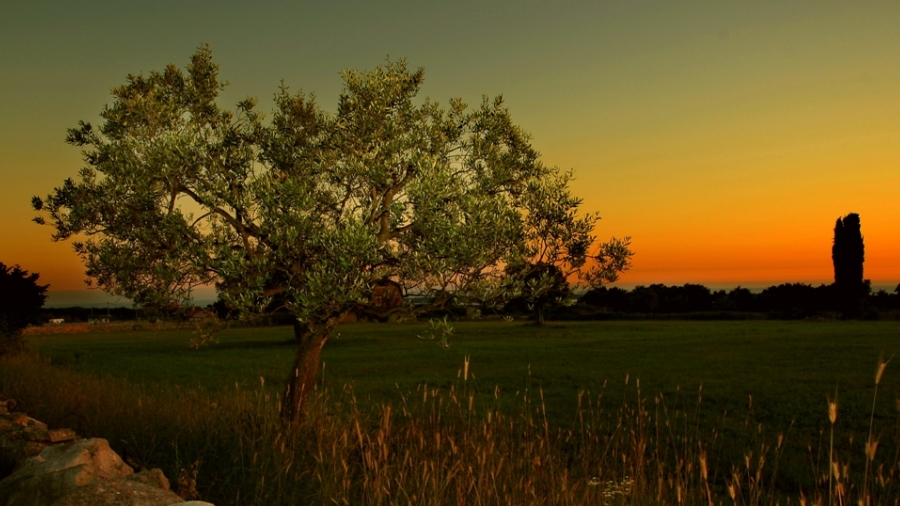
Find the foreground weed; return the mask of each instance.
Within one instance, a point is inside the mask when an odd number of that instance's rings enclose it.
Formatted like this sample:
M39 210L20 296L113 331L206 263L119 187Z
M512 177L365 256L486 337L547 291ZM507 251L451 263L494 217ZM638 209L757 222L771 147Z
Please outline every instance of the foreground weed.
M833 400L828 397L828 417L830 424L829 455L828 495L829 501L829 506L834 506L833 496L834 488L832 478L840 479L840 470L838 465L833 456L834 450L834 426L837 420L838 408L838 392L836 387Z
M869 427L866 443L866 451L865 470L863 482L863 499L866 504L870 504L871 500L868 489L870 465L874 460L878 445L878 440L873 438L873 433L875 410L877 398L878 388L886 368L893 356L887 360L884 360L882 355L878 361L874 380L875 384Z

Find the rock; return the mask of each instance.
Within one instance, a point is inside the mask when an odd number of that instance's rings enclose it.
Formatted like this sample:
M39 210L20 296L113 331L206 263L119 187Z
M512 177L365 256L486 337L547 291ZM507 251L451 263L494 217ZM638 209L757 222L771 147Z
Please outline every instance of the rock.
M47 426L44 423L29 417L23 413L11 413L5 416L15 425L34 431L47 430Z
M116 479L112 480L102 480L77 488L51 504L53 506L166 506L182 502L182 499L173 492L128 479ZM31 503L35 506L40 503Z
M11 474L16 465L28 458L38 455L50 444L73 440L77 437L73 430L67 429L61 429L47 430L47 425L22 413L12 413L4 414L0 413L0 479ZM14 403L10 400L6 404Z
M163 472L157 468L153 468L155 469L143 470L128 477L127 479L137 482L153 486L167 491L171 489L169 480L165 476Z
M49 440L52 443L56 443L75 440L77 436L75 432L71 429L54 429L49 431L48 430Z
M30 457L38 455L48 444L43 442L26 441L22 430L4 432L0 429L0 480L10 474L17 463L21 462Z
M33 427L26 427L23 432L24 438L28 441L38 442L42 442L49 441L50 439L49 431L45 429L41 429L38 427L31 426Z
M136 473L112 450L105 439L79 439L71 429L48 429L45 424L22 413L8 413L15 405L14 401L6 401L0 395L0 407L11 407L5 412L0 409L0 506L168 506L174 504L185 506L212 506L209 502L185 501L171 490L169 481L160 469L150 469Z
M23 462L17 472L40 468L54 471L84 465L83 473L87 473L94 477L105 478L111 478L124 477L133 474L133 469L122 461L120 457L110 448L106 439L92 438L80 440L69 444L47 447L38 456Z
M133 470L122 461L117 454L110 449L106 439L86 439L63 445L46 447L39 455L22 461L11 475L0 481L0 506L52 504L74 490L102 479L118 479L133 474Z
M17 459L17 462L22 461L28 458L38 456L47 446L47 444L42 442L26 441L21 448L21 458Z

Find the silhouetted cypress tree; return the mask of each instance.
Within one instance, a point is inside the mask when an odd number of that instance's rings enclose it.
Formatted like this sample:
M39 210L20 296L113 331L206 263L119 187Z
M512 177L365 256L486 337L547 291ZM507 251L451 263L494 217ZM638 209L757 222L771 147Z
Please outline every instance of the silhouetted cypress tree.
M859 215L854 212L842 218L838 218L834 230L834 243L832 249L832 255L835 279L835 288L841 300L845 313L855 313L859 311L864 293L863 269L864 257L864 246Z
M859 214L851 213L842 219L838 217L834 231L834 244L832 250L832 255L835 277L835 284L842 286L856 286L862 284L863 277L864 247Z

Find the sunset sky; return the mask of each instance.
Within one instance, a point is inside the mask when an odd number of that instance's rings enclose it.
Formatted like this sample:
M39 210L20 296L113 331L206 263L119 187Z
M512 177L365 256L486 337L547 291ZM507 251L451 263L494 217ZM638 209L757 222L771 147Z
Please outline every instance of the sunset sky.
M173 63L183 68L198 45L209 42L222 79L231 82L219 103L230 107L245 96L259 97L261 110L272 110L271 98L282 78L291 89L315 93L322 108L334 112L341 87L341 69L370 69L390 58L406 58L410 66L426 69L422 94L445 104L454 96L476 105L483 95L503 95L515 121L531 134L545 164L576 169L575 193L584 199L584 210L601 212L598 237L631 235L636 254L633 269L622 276L620 285L702 283L712 287L763 286L787 282L830 283L833 275L830 253L834 221L850 212L860 213L866 248L865 277L890 290L900 282L900 2L602 2L598 1L444 2L236 2L3 2L0 14L0 262L37 272L54 294L83 289L83 269L70 244L50 242L51 229L31 223L30 196L47 194L82 167L80 151L63 143L66 130L81 120L98 123L98 114L128 73L147 73Z

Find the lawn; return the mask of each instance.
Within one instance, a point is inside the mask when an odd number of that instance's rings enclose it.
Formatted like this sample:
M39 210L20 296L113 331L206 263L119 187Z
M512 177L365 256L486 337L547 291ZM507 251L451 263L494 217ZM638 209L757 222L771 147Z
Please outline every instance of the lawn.
M611 415L625 403L634 404L639 392L645 409L682 413L682 424L697 424L697 438L710 443L721 440L717 452L722 461L737 463L763 441L776 441L779 434L785 434L787 447L778 479L792 490L808 485L814 467L821 468L823 441L827 442L827 397L838 391L837 448L860 465L869 422L877 359L900 352L900 329L895 322L746 321L727 322L648 321L554 323L541 329L522 322L457 322L449 350L417 337L428 328L423 324L354 324L341 326L339 336L325 344L320 382L337 395L349 384L363 405L394 404L422 384L440 387L460 385L459 375L467 356L471 360L468 388L477 391L476 402L483 406L494 405L495 387L499 387L501 405L515 413L527 388L534 404L542 397L551 427L564 428L574 425L579 392L588 392L591 399L601 398ZM221 343L196 351L188 349L189 331L144 331L32 337L31 345L57 364L102 377L116 377L147 385L166 384L215 393L236 389L258 389L262 378L269 389L278 393L295 352L289 327L232 328L220 334ZM876 434L883 434L879 451L893 453L896 445L900 382L900 364L890 363L881 383L875 418Z
M560 421L573 414L578 391L601 394L616 404L624 394L626 377L633 388L638 378L643 395L650 398L661 392L669 402L696 402L701 385L704 412L745 414L751 402L757 418L786 426L792 419L816 427L825 420L826 396L838 388L842 412L857 418L870 410L875 365L880 354L889 357L900 350L900 329L895 322L741 321L737 322L634 321L555 323L543 328L517 322L457 322L449 350L417 337L427 329L423 324L347 324L325 345L320 379L332 390L350 383L359 398L388 402L424 383L441 387L455 383L467 355L479 390L486 396L497 386L507 395L541 387L551 417ZM144 331L32 337L31 346L57 363L95 374L115 376L141 383L161 383L214 390L239 386L253 389L263 377L267 385L279 388L293 358L292 334L289 327L232 328L220 333L221 343L196 351L188 349L189 331ZM900 384L900 371L889 366L883 383L879 414L892 417Z

